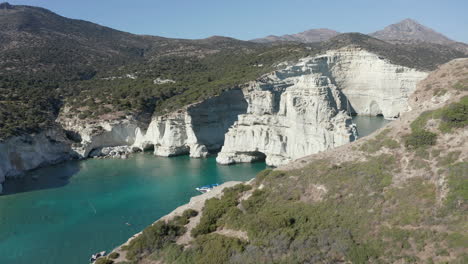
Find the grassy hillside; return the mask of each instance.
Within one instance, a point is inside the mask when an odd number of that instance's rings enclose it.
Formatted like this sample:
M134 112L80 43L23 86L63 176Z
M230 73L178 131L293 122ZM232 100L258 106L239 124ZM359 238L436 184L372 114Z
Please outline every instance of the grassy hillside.
M159 37L134 35L80 20L68 19L41 8L26 6L14 6L3 4L0 14L0 140L16 135L37 132L54 125L58 115L65 105L69 106L66 116L76 116L84 120L101 119L105 116L117 118L128 114L149 117L155 112L164 113L221 93L226 90L236 88L240 85L274 69L277 64L286 60L295 60L300 57L314 55L349 45L357 45L389 59L396 64L422 69L434 69L437 65L464 55L450 48L434 45L394 45L360 34L342 34L326 42L314 44L281 43L270 45L261 44L217 36L200 40L171 39ZM154 83L158 79L172 81L164 83Z
M420 84L410 103L413 110L371 136L333 150L307 157L275 170L266 170L260 173L251 185L240 185L225 190L222 197L207 200L200 217L191 218L186 215L164 222L160 222L143 231L143 235L131 241L125 248L129 263L466 263L468 259L467 251L468 237L468 143L466 139L466 130L468 123L468 60L457 60L443 66ZM192 239L184 244L177 238L189 231Z

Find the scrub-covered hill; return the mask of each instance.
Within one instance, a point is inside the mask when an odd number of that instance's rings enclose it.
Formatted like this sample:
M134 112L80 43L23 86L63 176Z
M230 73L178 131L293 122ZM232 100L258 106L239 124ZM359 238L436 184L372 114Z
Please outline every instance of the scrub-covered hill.
M283 167L261 172L253 181L225 189L224 194L207 196L203 209L198 208L199 197L146 229L117 251L122 255L117 262L127 257L127 263L412 263L467 263L468 225L468 145L467 139L468 111L468 59L458 59L444 65L420 82L417 90L410 99L411 110L372 135L335 149L300 159ZM97 263L112 263L110 259L100 259Z

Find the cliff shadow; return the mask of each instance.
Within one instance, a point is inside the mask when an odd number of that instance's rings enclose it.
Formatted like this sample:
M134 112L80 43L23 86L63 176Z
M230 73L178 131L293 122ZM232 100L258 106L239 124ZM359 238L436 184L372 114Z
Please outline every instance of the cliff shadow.
M70 179L77 173L80 171L80 161L68 161L63 163L59 164L36 169L28 172L20 176L12 178L7 178L3 185L3 192L0 196L10 195L46 189L59 188L65 186L70 183Z
M234 89L225 92L218 96L206 100L195 107L189 108L188 111L192 119L192 124L193 130L197 139L200 144L205 145L210 152L217 152L224 144L225 135L230 127L237 121L239 115L247 113L248 104L241 89Z

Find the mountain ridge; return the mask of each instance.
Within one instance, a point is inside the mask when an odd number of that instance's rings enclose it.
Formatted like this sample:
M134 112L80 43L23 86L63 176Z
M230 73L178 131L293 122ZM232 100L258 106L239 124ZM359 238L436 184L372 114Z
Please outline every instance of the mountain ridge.
M383 40L390 41L421 41L445 45L450 44L456 42L447 37L431 28L427 27L412 19L408 18L391 25L387 26L383 29L370 34L369 35Z
M295 41L305 43L311 43L325 41L341 33L337 32L337 31L326 28L320 28L316 29L312 29L304 31L299 33L293 34L289 34L278 36L274 35L270 35L266 37L262 38L257 38L249 41L260 43L265 43L281 41Z

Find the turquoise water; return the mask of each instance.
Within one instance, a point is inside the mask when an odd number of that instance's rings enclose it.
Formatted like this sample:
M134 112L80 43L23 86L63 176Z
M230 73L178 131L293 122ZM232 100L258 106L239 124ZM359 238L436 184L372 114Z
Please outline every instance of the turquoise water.
M359 137L360 138L364 137L370 134L376 130L384 126L390 122L392 121L388 120L387 120L380 116L359 116L359 115L353 117L353 122L356 124Z
M137 154L126 160L115 160L111 159L99 160L73 161L34 171L21 180L7 182L4 189L11 194L0 196L0 263L5 264L41 263L48 264L62 263L77 264L86 263L91 254L103 250L109 250L124 242L130 237L160 217L168 213L177 207L189 201L190 197L200 194L193 188L207 184L224 182L232 180L250 180L258 172L266 167L264 163L244 164L229 166L217 165L214 158L202 159L191 159L187 156L168 158L155 157L150 154Z
M6 195L0 196L0 264L45 264L66 263L73 264L86 263L91 254L103 250L107 251L121 244L134 234L177 207L189 201L190 197L200 194L193 188L212 183L221 183L232 180L249 180L266 167L264 163L240 164L229 166L217 165L214 157L206 159L191 159L187 156L168 158L155 157L150 154L142 153L125 160L104 159L100 160L71 161L62 164L33 171L21 180L10 181L5 184ZM360 137L364 137L389 122L381 117L356 116L352 120L357 126Z

